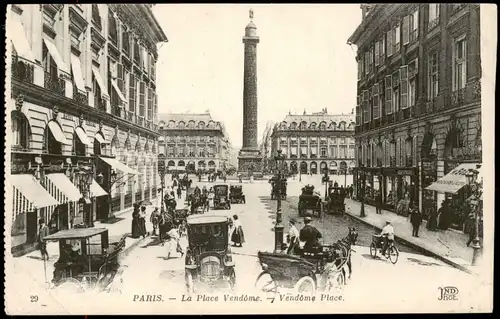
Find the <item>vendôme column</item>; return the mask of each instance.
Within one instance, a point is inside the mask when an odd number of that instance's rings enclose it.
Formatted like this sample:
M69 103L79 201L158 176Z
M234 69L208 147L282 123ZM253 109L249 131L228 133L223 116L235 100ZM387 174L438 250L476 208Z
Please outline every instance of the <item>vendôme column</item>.
M259 42L259 38L257 35L257 28L253 22L253 10L250 10L250 21L245 30L245 36L243 37L244 49L244 79L243 102L243 144L238 157L239 162L238 167L239 172L250 174L257 171L261 171L261 156L257 141L258 119L257 79L257 45Z

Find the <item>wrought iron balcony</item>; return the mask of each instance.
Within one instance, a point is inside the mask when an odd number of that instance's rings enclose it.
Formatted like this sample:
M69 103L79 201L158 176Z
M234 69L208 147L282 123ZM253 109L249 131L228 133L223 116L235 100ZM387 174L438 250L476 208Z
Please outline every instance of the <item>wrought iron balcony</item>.
M12 73L12 77L21 81L30 83L34 83L34 66L30 64L23 61L18 61L17 57L13 57L12 62L12 67L11 71Z
M44 83L44 87L59 94L64 95L65 93L65 84L63 79L59 78L58 79L58 75L48 72L45 72Z
M73 85L73 99L78 103L86 106L87 104L88 106L88 98L87 94L80 93L76 85Z

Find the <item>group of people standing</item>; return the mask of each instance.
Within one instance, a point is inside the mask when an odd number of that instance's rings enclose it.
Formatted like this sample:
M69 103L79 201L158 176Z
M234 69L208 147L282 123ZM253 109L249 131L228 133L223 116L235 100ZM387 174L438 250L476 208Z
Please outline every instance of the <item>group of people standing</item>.
M311 225L312 219L310 216L306 216L303 221L305 226L299 231L296 226L298 221L293 218L289 219L289 232L287 236L287 240L288 246L286 253L290 255L295 255L300 254L300 251L313 252L320 250L321 248L319 241L322 237L322 235L317 228Z

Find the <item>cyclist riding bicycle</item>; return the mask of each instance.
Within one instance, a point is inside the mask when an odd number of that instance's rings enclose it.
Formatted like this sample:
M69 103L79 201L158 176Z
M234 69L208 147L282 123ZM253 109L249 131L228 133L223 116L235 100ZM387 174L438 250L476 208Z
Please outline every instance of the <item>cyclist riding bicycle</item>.
M394 229L390 221L386 221L386 224L382 230L380 234L384 239L383 241L382 252L381 250L382 255L385 255L385 253L390 244L392 244L394 240Z

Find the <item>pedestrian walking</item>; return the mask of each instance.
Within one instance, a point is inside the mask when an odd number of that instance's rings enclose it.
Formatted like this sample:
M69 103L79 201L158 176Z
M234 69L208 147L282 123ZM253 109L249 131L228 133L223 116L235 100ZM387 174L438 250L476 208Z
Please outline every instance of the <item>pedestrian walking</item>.
M141 210L139 216L139 221L140 229L141 233L140 233L143 238L145 238L147 234L145 221L146 219L146 207L142 205Z
M167 250L167 259L169 259L171 254L175 252L181 254L181 258L184 254L184 252L180 244L180 236L177 229L176 228L172 228L168 233L168 237L169 237L168 241Z
M180 185L179 186L177 189L177 193L178 199L181 199L182 191Z
M38 238L37 237L38 244L41 254L41 256L43 260L47 260L49 259L49 255L47 251L46 243L43 239L47 236L49 235L49 231L48 227L45 223L44 219L42 217L39 221L39 225Z
M134 204L134 209L132 215L131 232L131 236L132 238L136 238L140 237L141 233L140 221L139 220L140 215L138 203Z
M239 220L237 215L233 215L233 229L234 229L231 237L231 241L235 244L233 245L236 246L242 247L242 244L245 242L243 229L241 223L241 221Z
M420 212L417 208L413 208L411 211L411 223L413 228L412 232L412 236L415 237L419 237L418 233L420 225L421 225L422 221L422 216Z
M158 235L156 233L157 228L158 228L160 216L159 209L157 206L152 213L150 217L150 222L151 222L153 226L153 230L152 235L154 236Z
M382 194L381 190L380 190L377 195L376 200L376 214L381 214L382 198Z
M467 220L469 231L469 237L466 245L468 248L473 241L476 236L475 221L475 217L473 213L472 213L468 215L468 220Z

